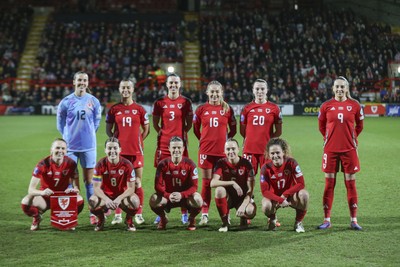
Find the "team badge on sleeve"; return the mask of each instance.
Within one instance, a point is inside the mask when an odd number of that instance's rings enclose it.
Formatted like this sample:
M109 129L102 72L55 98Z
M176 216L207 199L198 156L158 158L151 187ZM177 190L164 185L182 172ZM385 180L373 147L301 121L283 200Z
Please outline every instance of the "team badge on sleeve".
M303 176L302 172L298 164L295 169L296 174L295 175L296 178Z
M194 168L193 173L192 179L197 179L198 177L198 172L197 168Z

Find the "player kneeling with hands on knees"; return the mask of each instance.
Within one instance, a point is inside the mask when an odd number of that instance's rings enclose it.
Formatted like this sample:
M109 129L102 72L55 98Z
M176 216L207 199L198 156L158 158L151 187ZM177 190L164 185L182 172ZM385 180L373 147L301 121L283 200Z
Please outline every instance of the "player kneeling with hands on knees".
M30 229L34 231L38 230L44 212L50 208L50 196L57 192L62 191L66 193L79 193L78 184L79 184L76 163L66 155L67 151L67 145L65 139L58 138L53 141L51 146L50 155L39 162L33 171L28 191L28 195L23 198L21 202L21 206L24 213L29 216L34 218ZM78 195L77 197L78 213L82 211L84 205L82 196ZM36 188L40 182L40 189Z
M288 144L284 139L278 138L273 138L268 142L266 150L267 162L262 166L260 178L261 188L263 197L262 202L262 211L269 219L268 230L276 230L276 213L279 208L291 207L296 210L296 216L294 230L299 233L305 232L302 221L307 211L309 199L309 193L304 189L305 185L302 172L298 164L295 159L291 158L290 148Z
M184 149L185 149L183 140L179 137L175 136L170 139L169 148L171 156L160 161L158 164L155 177L155 187L156 193L151 196L150 201L150 208L160 217L160 221L157 226L157 230L165 230L168 222L165 212L169 212L170 209L176 207L182 207L187 209L189 213L189 223L187 229L192 231L196 229L196 224L195 217L200 213L203 202L201 195L197 193L198 185L198 172L195 163L190 159L183 156Z
M240 227L245 229L248 225L248 220L253 218L256 214L256 206L252 198L253 194L255 180L254 179L254 171L250 162L246 159L239 156L239 143L234 139L230 138L226 141L224 149L226 157L218 160L214 170L213 177L210 186L215 189L215 200L218 211L222 221L222 225L218 232L227 232L230 223L229 218L229 210L236 207L236 216L240 218Z
M105 151L106 157L100 159L95 168L93 180L94 192L89 201L91 212L97 216L98 220L94 230L99 231L103 230L105 221L105 210L109 209L114 210L119 207L126 212L126 217L125 222L128 231L136 231L135 225L133 223L133 218L137 212L139 207L139 199L135 192L135 181L136 179L134 169L132 163L128 160L120 156L121 150L120 144L117 138L111 137L105 141Z

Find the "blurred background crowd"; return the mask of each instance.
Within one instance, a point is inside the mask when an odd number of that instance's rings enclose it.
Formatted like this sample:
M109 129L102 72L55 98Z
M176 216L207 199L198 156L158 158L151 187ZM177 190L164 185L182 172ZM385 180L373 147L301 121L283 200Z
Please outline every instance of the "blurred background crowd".
M344 76L349 80L353 97L359 99L365 93L364 101L400 102L400 90L391 91L383 87L375 87L376 83L388 77L388 63L400 61L400 35L393 32L391 26L382 22L371 21L349 9L340 9L329 8L322 4L301 9L289 8L271 11L265 1L249 1L254 4L249 8L239 1L193 1L199 5L196 21L186 21L180 10L183 1L93 1L64 1L52 6L52 10L41 34L34 64L30 70L29 87L24 90L18 89L15 81L18 77L18 69L34 17L34 7L15 5L14 0L3 3L8 12L0 12L0 79L1 83L0 102L21 106L36 103L57 104L60 99L72 92L72 77L75 72L82 70L89 74L92 92L103 104L118 100L113 97L121 79L132 79L136 84L136 100L141 103L151 103L157 98L166 94L166 87L155 75L161 64L170 62L184 65L185 43L199 43L199 86L183 86L182 93L196 102L205 102L204 90L208 81L218 80L225 86L225 99L231 103L244 103L252 100L252 84L258 77L267 80L271 91L270 99L277 103L312 103L319 104L331 97L331 87L334 79L339 75ZM370 98L368 92L372 92L379 97ZM164 18L159 20L151 19L158 16ZM143 6L148 7L142 13ZM46 5L49 1L41 1Z

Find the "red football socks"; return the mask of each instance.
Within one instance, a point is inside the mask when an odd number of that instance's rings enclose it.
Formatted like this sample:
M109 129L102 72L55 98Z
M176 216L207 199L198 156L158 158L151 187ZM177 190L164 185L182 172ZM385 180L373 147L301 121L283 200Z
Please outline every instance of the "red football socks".
M204 203L202 209L202 213L203 213L207 214L208 212L211 200L211 190L210 186L211 180L212 179L204 178L202 180L202 188L201 195L203 199Z
M142 210L144 201L144 191L142 187L138 188L136 188L136 192L135 192L138 197L139 197L140 205L138 211L137 209L137 214L142 214Z
M325 186L323 198L323 206L324 210L325 218L330 218L331 210L334 197L334 190L336 182L336 179L334 178L325 178Z
M355 218L357 217L357 212L358 196L356 188L355 180L345 180L345 184L347 191L347 196L348 204L350 212L350 217Z
M220 216L222 218L228 214L228 209L227 198L225 197L221 198L215 198L216 205Z
M38 216L39 214L39 209L37 207L23 204L21 204L21 207L24 213L29 216L32 217Z

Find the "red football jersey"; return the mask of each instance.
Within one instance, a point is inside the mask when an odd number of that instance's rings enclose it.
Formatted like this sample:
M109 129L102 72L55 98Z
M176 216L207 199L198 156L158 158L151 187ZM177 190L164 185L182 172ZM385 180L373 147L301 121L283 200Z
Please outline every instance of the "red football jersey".
M247 159L240 157L239 163L235 164L230 163L227 158L219 159L214 169L214 173L220 176L220 181L234 181L243 189L244 195L248 191L248 187L247 182L254 178L254 172L253 168L251 164Z
M95 168L94 171L93 181L100 182L102 183L101 188L107 196L113 199L117 198L120 195L126 190L128 182L133 182L136 180L135 173L132 163L128 160L122 157L119 158L119 162L114 165L109 162L105 156L104 158L100 159Z
M43 190L47 188L51 189L53 191L63 191L67 189L70 183L70 179L73 179L74 177L77 165L70 157L64 156L63 163L59 166L52 160L50 155L39 162L36 166L32 174L32 176L36 177L40 179L40 190Z
M260 154L264 154L266 146L271 137L271 135L273 132L273 125L275 124L282 123L282 117L280 109L276 104L269 102L262 104L258 104L253 101L245 106L242 110L240 120L241 124L246 126L246 137L244 141L243 153Z
M195 134L200 141L199 153L214 156L225 156L224 151L224 146L227 138L233 137L236 133L236 121L232 107L229 107L228 113L224 111L221 105L210 105L208 102L199 106L196 110L193 120L193 128ZM230 130L228 135L228 125Z
M357 148L357 138L363 128L363 122L364 116L363 111L359 103L355 100L347 99L346 101L340 102L334 99L332 99L325 102L321 105L318 118L320 131L324 137L324 152L345 152Z
M278 167L274 166L271 160L269 160L265 163L261 169L260 180L261 189L263 196L269 199L276 201L280 203L284 200L281 196L282 195L287 197L291 196L305 187L304 178L301 170L297 162L292 158L286 158L282 166Z
M153 116L159 116L161 120L161 129L158 135L158 140L157 147L162 151L169 155L169 151L168 148L170 139L174 136L177 136L183 139L186 144L187 138L186 134L184 130L185 125L185 121L188 116L192 117L193 115L192 104L190 100L184 96L180 96L176 99L171 99L167 96L159 99L154 103L153 112Z
M114 124L114 134L119 140L122 148L121 155L143 155L143 148L144 148L142 135L141 132L141 127L149 123L148 115L145 110L142 106L136 103L126 106L121 103L119 103L112 106L108 112L106 118L106 123Z
M186 198L193 194L197 191L198 185L198 172L195 163L191 160L189 158L183 157L181 162L177 166L173 163L170 157L161 161L157 167L155 178L155 189L157 193L168 199L170 194L174 192L180 192L183 198Z

